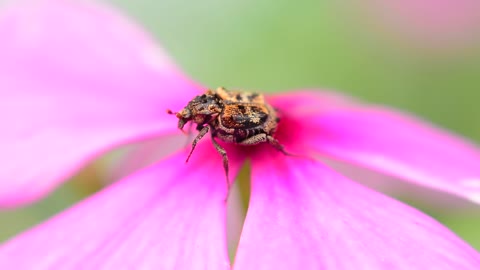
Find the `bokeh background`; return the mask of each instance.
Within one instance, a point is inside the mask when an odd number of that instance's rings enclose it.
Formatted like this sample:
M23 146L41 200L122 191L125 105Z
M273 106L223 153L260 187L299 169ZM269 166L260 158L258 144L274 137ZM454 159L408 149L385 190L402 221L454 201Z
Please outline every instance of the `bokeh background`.
M183 69L198 81L209 87L225 86L232 88L257 89L268 92L274 92L305 88L320 88L336 90L368 102L385 104L410 112L479 143L480 135L480 0L370 0L264 1L250 0L234 1L212 0L194 1L158 0L112 0L108 2L129 15L159 40ZM104 158L84 169L73 181L66 184L46 199L36 204L19 210L0 212L0 242L58 212L98 189L106 176L105 165L112 160ZM425 211L443 223L480 250L480 207L451 197L432 193L408 192L408 186L389 191L399 198Z

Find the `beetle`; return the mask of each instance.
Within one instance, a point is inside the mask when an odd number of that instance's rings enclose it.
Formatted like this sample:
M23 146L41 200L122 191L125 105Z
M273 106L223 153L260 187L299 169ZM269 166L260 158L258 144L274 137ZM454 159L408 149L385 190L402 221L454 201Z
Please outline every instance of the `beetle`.
M178 128L183 131L184 126L188 123L196 124L196 129L199 133L194 139L188 156L186 162L189 160L198 142L210 131L212 142L217 152L222 156L224 168L227 180L228 189L230 189L228 156L225 150L216 140L216 138L228 143L232 143L240 145L255 145L266 142L284 154L290 155L279 141L273 137L278 125L280 119L277 114L277 110L267 103L263 95L255 92L241 91L230 91L223 87L220 87L214 90L209 89L204 93L195 97L179 112L166 111L170 114L174 114L178 119Z

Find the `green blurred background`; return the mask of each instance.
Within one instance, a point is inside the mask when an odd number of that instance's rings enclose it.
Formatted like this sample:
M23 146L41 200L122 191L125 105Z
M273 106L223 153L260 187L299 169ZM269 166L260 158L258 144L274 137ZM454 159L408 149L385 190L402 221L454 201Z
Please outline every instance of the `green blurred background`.
M112 4L117 6L140 23L164 45L181 67L195 79L210 87L223 86L234 88L259 89L272 92L303 88L325 88L343 92L369 102L386 104L408 111L480 143L480 41L480 7L469 0L453 0L455 7L440 9L432 4L432 10L413 19L417 6L403 7L401 3L408 5L413 1L392 0L397 6L379 5L376 0L314 1L234 1L206 0L202 1L112 0ZM84 180L102 178L102 165L96 164L85 169L78 177L38 204L19 210L0 213L0 240L4 240L61 210L87 195L97 188L98 183L88 182ZM480 208L469 204L460 204L460 209L423 201L399 193L401 198L432 215L480 250ZM424 12L431 0L417 0L424 3ZM457 22L458 18L471 18L462 23Z

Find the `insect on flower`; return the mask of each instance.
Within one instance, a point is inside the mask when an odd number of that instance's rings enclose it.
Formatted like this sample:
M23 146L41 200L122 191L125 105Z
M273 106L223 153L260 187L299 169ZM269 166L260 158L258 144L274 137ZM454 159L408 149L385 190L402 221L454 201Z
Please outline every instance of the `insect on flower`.
M0 244L0 269L121 269L126 268L191 270L312 269L403 269L480 270L480 253L440 223L409 206L351 180L324 164L323 160L333 160L351 169L357 168L390 176L381 178L388 187L390 177L424 187L426 199L430 188L480 203L480 149L472 143L406 114L378 105L364 104L344 95L320 89L303 90L274 94L264 101L262 96L251 93L207 90L183 73L160 44L121 14L98 1L70 1L11 1L6 5L0 4L0 123L3 128L0 137L0 209L21 206L43 198L95 157L122 145L139 142L115 169L126 176L52 218ZM196 144L196 155L190 158L188 170L179 170L178 165L187 158L183 150L157 161L159 152L169 136L177 131L176 121L180 127L197 127L204 137L207 132L227 150L231 175L238 174L245 160L250 159L250 194L247 208L240 203L229 205L220 202L227 197L220 157L209 142ZM228 251L227 213L245 214L244 223L232 220L241 230L235 254ZM316 158L291 158L268 146L269 138L275 138L300 157L311 155ZM179 110L178 118L157 111L170 106ZM265 141L254 148L235 144L254 144ZM283 150L279 143L271 139L269 143Z
M227 154L225 150L215 139L216 138L228 143L233 143L241 145L254 145L266 142L286 155L290 155L279 142L273 137L280 119L277 115L277 110L267 103L263 95L258 93L242 91L231 91L219 86L216 90L208 90L203 94L195 97L180 111L175 113L170 110L166 111L170 114L175 114L179 120L178 123L178 128L183 131L183 127L189 122L196 125L196 130L199 131L198 135L194 138L190 152L187 158L187 163L198 142L210 131L212 141L216 150L223 157L223 164L227 180L228 188L230 184L228 173L229 167Z

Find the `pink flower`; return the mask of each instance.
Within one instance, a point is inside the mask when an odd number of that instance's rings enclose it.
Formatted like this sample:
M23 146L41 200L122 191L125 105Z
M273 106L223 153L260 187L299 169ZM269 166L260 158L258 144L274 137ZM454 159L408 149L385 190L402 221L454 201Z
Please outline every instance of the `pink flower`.
M427 50L423 52L434 50L444 54L449 50L455 51L478 47L479 35L478 27L480 24L480 2L476 0L392 0L388 1L376 0L368 0L366 1L353 1L358 4L355 8L363 13L364 19L371 22L369 25L379 28L384 34L394 39L396 43L401 43Z
M49 220L9 240L0 247L0 269L231 269L410 269L480 269L480 255L442 225L416 210L343 177L318 161L284 156L269 146L241 147L225 144L230 159L231 175L235 175L246 158L252 158L252 195L233 267L228 259L225 226L226 212L224 200L227 191L221 159L206 138L197 148L188 164L184 165L187 149L132 174ZM0 14L0 51L1 131L0 204L6 207L32 202L44 196L91 159L118 145L181 133L176 128L176 118L165 113L166 108L181 109L191 98L207 89L192 82L179 71L150 37L112 10L92 4L51 0L11 6ZM377 106L367 106L331 93L316 91L298 91L269 97L269 102L284 113L276 136L290 152L313 156L323 155L346 161L478 202L480 198L480 153L475 147L459 138L400 113Z

